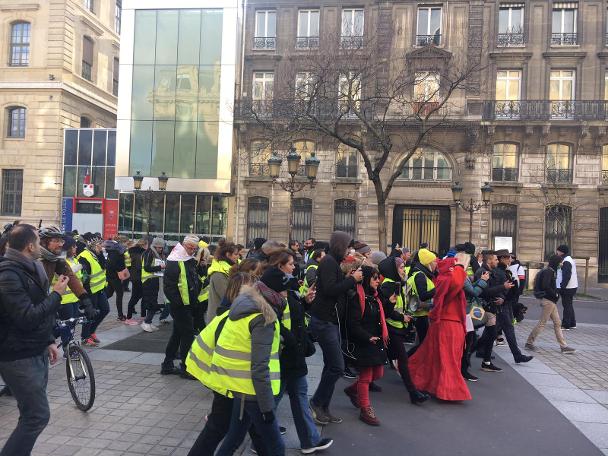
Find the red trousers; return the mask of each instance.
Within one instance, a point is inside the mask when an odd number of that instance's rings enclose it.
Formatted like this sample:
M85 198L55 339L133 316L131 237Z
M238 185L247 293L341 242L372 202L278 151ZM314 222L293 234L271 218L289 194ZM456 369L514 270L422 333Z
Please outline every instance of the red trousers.
M348 388L357 391L358 401L361 408L366 408L371 405L369 397L369 387L371 382L382 378L383 374L383 365L378 366L364 367L358 368L359 374L357 381Z

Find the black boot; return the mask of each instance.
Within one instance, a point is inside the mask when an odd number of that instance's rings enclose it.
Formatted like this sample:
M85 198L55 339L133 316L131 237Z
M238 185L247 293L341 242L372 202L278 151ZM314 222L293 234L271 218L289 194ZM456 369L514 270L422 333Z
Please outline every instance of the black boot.
M426 401L430 398L430 394L426 393L416 390L414 390L409 392L410 398L411 403L417 405L421 404Z
M0 391L0 397L5 396L12 396L12 393L10 389L6 384Z

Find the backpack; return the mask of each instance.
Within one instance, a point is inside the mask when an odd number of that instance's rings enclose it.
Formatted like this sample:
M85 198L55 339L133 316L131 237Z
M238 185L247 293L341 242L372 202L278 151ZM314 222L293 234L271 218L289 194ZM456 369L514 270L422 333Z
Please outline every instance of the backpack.
M546 295L545 291L540 289L543 274L546 274L547 269L542 269L536 276L534 280L534 291L533 291L535 298L539 299L543 299Z

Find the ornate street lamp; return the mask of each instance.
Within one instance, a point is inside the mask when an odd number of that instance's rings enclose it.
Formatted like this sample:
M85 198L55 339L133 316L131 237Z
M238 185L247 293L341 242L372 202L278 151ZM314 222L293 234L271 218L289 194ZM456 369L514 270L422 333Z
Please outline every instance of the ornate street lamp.
M166 174L165 172L162 172L160 176L158 178L159 186L159 190L162 191L166 191L167 185L169 178Z
M137 171L135 175L131 178L133 178L134 189L137 190L141 190L141 188L143 181L144 178L140 171Z
M454 182L456 183L451 187L454 203L465 211L469 213L469 241L472 241L473 214L488 206L490 202L493 189L487 181L481 188L482 201L474 201L472 197L466 202L462 202L462 196L463 188L460 182Z

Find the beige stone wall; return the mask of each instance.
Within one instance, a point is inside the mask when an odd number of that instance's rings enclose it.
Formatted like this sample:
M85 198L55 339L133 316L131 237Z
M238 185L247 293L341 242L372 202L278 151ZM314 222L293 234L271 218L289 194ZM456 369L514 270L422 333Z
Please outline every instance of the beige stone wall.
M91 118L93 127L114 127L116 123L116 98L112 94L113 58L119 54L119 38L114 31L114 2L95 2L97 10L93 14L85 10L80 0L57 0L22 2L0 0L0 155L0 169L24 169L22 212L20 217L0 215L0 224L18 218L29 223L58 223L60 219L60 207L62 187L63 129L80 127L80 116ZM8 67L9 41L11 25L14 21L27 21L31 23L30 64L26 67ZM7 138L7 107L17 105L27 108L26 133L23 139ZM95 41L95 53L93 82L81 78L82 54L82 39L85 34Z

